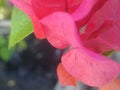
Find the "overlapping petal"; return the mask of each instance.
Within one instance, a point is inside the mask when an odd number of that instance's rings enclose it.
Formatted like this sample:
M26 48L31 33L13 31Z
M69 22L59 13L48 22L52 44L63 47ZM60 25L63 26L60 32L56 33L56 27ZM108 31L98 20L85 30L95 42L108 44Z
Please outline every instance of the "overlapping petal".
M79 21L78 22L79 27L84 26L82 25L86 25L85 24L89 19L96 11L102 7L107 0L82 0L81 3L78 8L74 11L72 15L75 21Z
M87 50L81 47L81 48L72 49L62 56L62 63L66 70L73 76L82 82L90 86L99 87L104 85L112 80L117 77L120 73L120 64L116 62L104 57Z
M39 16L39 20L40 19L52 13L61 11L65 12L72 13L78 8L82 0L31 0L32 5L33 9L37 16L38 18Z
M108 46L106 47L102 47L101 45L101 49L104 48L108 48L112 50L119 50L120 52L120 44L119 39L120 41L120 34L119 36L120 30L119 31L120 27L120 8L119 10L120 6L120 1L118 0L111 0L107 1L103 7L99 10L97 11L95 15L94 14L88 23L86 27L86 29L85 33L81 36L84 40L85 42L85 39L87 43L87 39L90 44L90 39L92 44L93 39L96 39L97 42L99 42L107 44L102 46ZM101 42L102 40L104 42ZM95 46L95 45L96 44L92 45ZM100 39L101 41L99 41ZM94 48L93 46L92 48ZM99 40L98 39L99 37Z
M63 66L61 62L58 66L57 71L58 77L60 81L61 84L65 86L69 85L76 86L77 82L77 80L66 71Z
M71 16L68 14L64 12L57 12L52 14L51 14L41 20L40 19L40 24L41 22L44 26L45 33L48 40L54 47L61 49L67 48L71 41L74 45L76 42L77 44L76 39L74 39L74 35L73 34L75 33L71 32L74 30L77 31L75 24Z
M84 46L89 49L96 53L101 54L105 53L106 52L110 52L108 51L114 50L111 46L102 39L98 37L97 38L91 39L83 42Z

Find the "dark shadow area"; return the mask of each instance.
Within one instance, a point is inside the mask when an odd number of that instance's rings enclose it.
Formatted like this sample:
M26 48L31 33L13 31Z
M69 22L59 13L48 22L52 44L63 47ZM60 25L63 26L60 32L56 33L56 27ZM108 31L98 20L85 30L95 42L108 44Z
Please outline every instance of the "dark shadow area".
M56 68L58 64L60 61L60 57L62 53L62 51L56 49L49 44L47 40L41 40L41 41L36 39L33 35L30 35L26 40L27 48L23 50L20 50L20 47L15 50L11 56L10 60L7 62L0 61L0 90L53 90L54 87L57 81Z

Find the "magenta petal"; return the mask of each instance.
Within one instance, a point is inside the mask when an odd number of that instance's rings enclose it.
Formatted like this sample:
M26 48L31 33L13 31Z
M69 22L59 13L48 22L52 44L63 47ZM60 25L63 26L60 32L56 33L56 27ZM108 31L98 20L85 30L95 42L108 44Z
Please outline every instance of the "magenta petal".
M60 11L67 12L71 13L75 11L76 9L80 4L82 0L31 0L31 4L33 8L33 9L35 12L38 18L39 16L39 19L43 19L42 18L47 16L52 13Z
M33 8L33 9L35 12L35 13L39 19L43 19L42 18L47 16L52 13L59 11L65 11L66 9L66 1L64 0L31 0L31 4Z
M75 21L80 21L78 22L80 26L84 25L88 20L98 9L102 7L107 0L82 0L80 5L79 6L76 10L75 13L74 11L72 15Z
M62 12L58 12L51 14L48 16L42 19L40 22L41 23L44 25L45 33L48 40L53 46L60 49L64 49L64 48L68 47L68 46L70 42L74 43L75 42L76 44L74 37L76 35L73 35L75 30L76 31L77 31L76 28L75 24L72 18L69 14Z
M67 0L67 4L66 7L67 5L67 10L69 13L73 13L80 5L83 0Z
M45 33L43 27L39 22L39 20L35 17L32 18L32 19L34 27L34 32L35 36L39 39L43 39L46 38Z
M120 37L120 29L119 31L120 27L120 8L119 10L120 6L120 0L108 0L102 8L95 13L97 14L93 15L93 16L90 20L87 25L87 28L83 38L86 38L86 36L88 40L89 38L89 40L94 38L95 39L97 37L101 39L103 39L104 42L112 48L110 49L119 50L120 52L120 41L119 43Z
M114 48L113 48L107 43L102 39L98 37L97 38L88 40L84 42L83 42L85 47L97 53L102 54L109 51L114 50Z
M82 82L90 86L99 87L104 85L112 80L117 77L120 73L120 64L116 62L104 57L89 51L81 47L81 48L72 49L65 54L63 55L62 59L62 63L65 69L73 76Z

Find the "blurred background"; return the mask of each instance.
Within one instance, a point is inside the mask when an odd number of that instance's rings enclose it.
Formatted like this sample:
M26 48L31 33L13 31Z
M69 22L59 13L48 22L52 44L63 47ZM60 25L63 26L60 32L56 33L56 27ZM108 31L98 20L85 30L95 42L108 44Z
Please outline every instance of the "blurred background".
M54 48L46 41L48 40L41 40L41 41L36 39L33 34L32 34L24 40L18 43L16 46L9 49L8 48L9 37L10 27L10 19L12 11L12 5L6 0L0 0L0 90L74 90L74 88L72 87L62 87L59 83L56 73L56 68L59 62L60 62L60 58L63 52L63 51ZM79 83L77 87L77 90L97 90L96 88L92 88L84 85L85 84ZM119 60L120 59L119 55L120 57L119 53L116 53L111 56L111 57L117 59L115 60Z

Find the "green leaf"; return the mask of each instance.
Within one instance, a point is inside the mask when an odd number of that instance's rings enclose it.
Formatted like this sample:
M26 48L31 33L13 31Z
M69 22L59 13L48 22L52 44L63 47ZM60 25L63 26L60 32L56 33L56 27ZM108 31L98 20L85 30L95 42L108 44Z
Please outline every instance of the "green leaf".
M9 48L13 46L17 43L19 42L29 35L33 32L33 26L31 21L29 17L24 13L20 10L18 8L14 7L13 10L11 24L11 29L9 43Z

